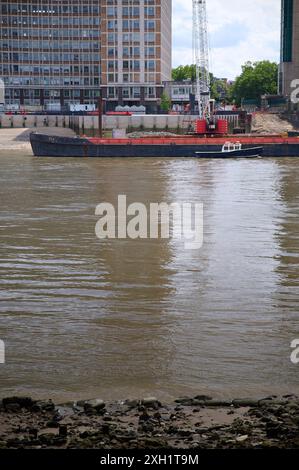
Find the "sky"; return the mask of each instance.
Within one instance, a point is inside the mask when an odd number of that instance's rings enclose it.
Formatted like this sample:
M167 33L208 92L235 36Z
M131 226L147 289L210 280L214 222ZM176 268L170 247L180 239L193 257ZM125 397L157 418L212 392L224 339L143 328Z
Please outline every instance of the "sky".
M207 6L210 52L210 69L214 76L233 79L241 73L241 66L247 61L269 60L278 62L280 53L280 16L281 0L207 0ZM192 42L192 0L173 0L173 67L193 63Z

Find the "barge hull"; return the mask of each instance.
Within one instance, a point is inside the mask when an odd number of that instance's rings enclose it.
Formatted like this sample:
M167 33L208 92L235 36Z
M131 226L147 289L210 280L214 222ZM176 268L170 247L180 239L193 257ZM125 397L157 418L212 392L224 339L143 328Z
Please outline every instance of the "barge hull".
M179 158L241 158L237 156L233 157L229 156L221 155L221 148L227 139L201 139L197 138L189 139L141 139L137 140L121 139L117 140L113 139L94 139L50 136L41 134L31 133L30 140L33 152L35 156L46 157L96 157L109 158L114 157L119 158L128 157ZM268 139L264 137L262 138L242 138L238 139L242 144L244 149L249 149L258 145L263 147L263 157L299 157L299 138L282 138ZM209 156L209 152L219 152L219 156ZM203 152L197 156L196 152ZM245 158L249 158L245 154Z

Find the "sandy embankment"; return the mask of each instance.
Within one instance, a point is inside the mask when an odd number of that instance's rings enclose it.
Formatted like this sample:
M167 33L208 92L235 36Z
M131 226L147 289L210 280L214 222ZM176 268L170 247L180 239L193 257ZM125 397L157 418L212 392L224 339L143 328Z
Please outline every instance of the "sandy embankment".
M6 128L0 129L0 153L7 155L8 153L13 152L13 154L19 154L32 155L31 146L29 142L29 136L31 132L38 132L51 135L68 136L73 136L76 134L71 129L65 128L60 128L54 127L52 128L45 127L41 128L28 129L24 128L20 129L10 128Z
M281 119L279 115L275 114L259 113L259 112L254 114L253 118L252 127L252 133L257 134L279 134L295 130L292 124L285 120Z

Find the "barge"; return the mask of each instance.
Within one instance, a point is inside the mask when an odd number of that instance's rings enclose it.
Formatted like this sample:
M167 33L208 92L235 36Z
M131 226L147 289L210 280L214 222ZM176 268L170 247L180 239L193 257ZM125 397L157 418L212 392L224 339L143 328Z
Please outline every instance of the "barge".
M207 158L229 158L252 157L252 153L256 154L256 148L262 149L263 157L299 157L299 137L266 136L237 136L211 137L177 136L164 138L156 137L133 139L126 138L120 139L77 137L68 137L52 136L36 133L30 133L30 140L34 156L42 157L159 157L184 157ZM242 155L229 155L222 151L223 146L227 143L228 139L238 140L244 150L249 150Z

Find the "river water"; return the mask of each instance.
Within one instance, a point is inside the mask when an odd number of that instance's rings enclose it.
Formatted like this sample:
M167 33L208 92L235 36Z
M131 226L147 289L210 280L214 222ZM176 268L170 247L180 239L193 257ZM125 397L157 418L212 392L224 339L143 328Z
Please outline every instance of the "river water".
M43 159L12 155L1 155L0 190L0 337L6 344L6 365L0 365L1 395L23 394L60 400L97 397L116 399L154 395L164 400L184 395L209 393L216 397L259 397L266 394L299 392L299 365L291 364L291 341L299 336L299 164L297 159L224 160L168 159ZM204 205L204 244L200 250L186 250L179 240L98 240L95 235L95 206L104 201L116 204L118 194L126 194L129 202L168 202L201 201Z

